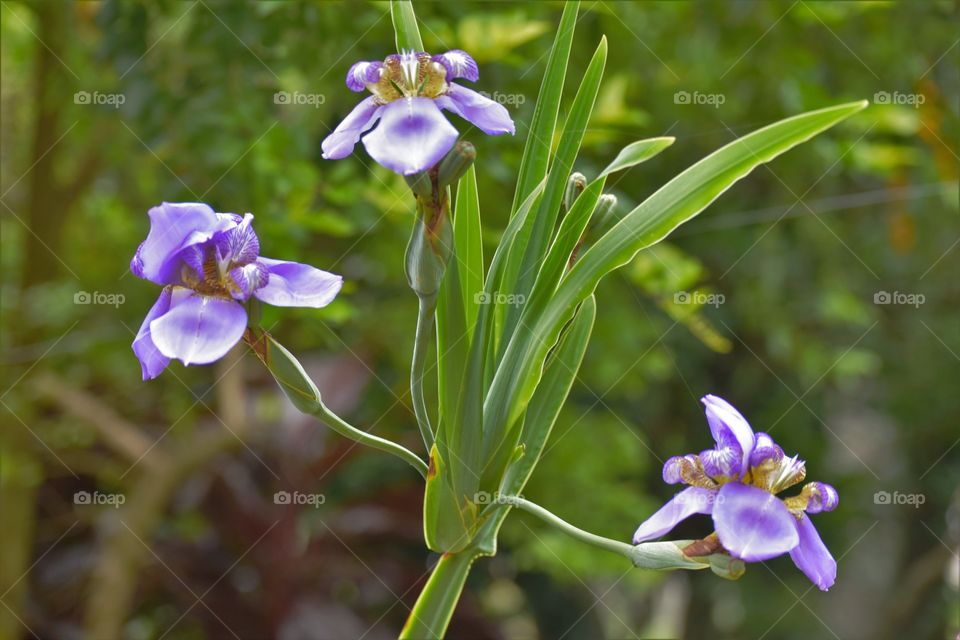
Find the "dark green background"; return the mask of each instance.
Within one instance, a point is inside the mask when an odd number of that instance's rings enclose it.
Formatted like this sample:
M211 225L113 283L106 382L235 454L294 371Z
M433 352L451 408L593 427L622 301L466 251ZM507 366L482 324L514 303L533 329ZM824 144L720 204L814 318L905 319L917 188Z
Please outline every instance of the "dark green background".
M159 379L144 384L129 343L159 289L126 273L128 261L148 230L147 209L161 201L203 200L220 211L254 212L264 256L304 261L344 275L347 284L337 302L321 311L266 309L263 324L304 359L332 406L355 423L420 449L406 384L416 306L400 268L414 205L401 179L372 163L363 150L337 163L320 159L320 142L361 97L342 85L349 64L390 54L393 40L387 4L369 2L2 2L3 435L0 474L0 637L68 638L118 619L134 638L287 638L386 638L397 634L431 559L421 544L419 479L398 461L350 445L287 407L253 356L238 356L210 367L171 366ZM587 2L581 10L567 85L568 98L601 34L610 40L607 75L577 169L593 175L624 145L639 138L673 134L678 142L655 160L609 181L624 212L683 168L736 136L797 112L877 95L922 96L923 104L879 104L749 176L703 214L600 286L598 324L580 376L527 496L586 529L623 539L673 491L659 480L661 460L711 445L697 398L709 391L724 396L808 465L808 477L836 485L841 507L814 520L840 564L837 585L822 595L784 558L754 566L735 584L707 574L644 574L520 515L510 517L498 557L478 563L450 631L455 638L952 638L958 627L960 344L958 265L958 55L956 2ZM466 48L481 64L480 90L514 96L515 137L490 138L450 116L475 145L488 256L506 222L513 184L560 3L417 3L427 49ZM276 490L324 494L318 510L273 504ZM77 490L122 495L121 509L74 504ZM717 294L724 304L699 308L673 303L681 290ZM320 106L275 104L277 91L323 95ZM118 306L74 304L79 291L124 295ZM920 306L874 304L875 293L923 294ZM83 92L123 95L122 106L76 104ZM920 506L876 503L878 491L923 496ZM680 91L722 96L722 105L676 103ZM710 530L706 519L679 527L677 537L703 536Z

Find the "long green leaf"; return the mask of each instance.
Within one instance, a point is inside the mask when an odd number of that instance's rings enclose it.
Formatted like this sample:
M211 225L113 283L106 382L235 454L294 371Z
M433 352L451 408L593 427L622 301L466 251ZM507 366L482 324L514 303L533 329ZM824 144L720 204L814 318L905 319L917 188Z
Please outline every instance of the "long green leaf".
M537 308L527 305L525 320L510 342L487 397L484 414L485 424L514 423L525 408L539 380L544 359L555 342L564 324L573 314L578 304L593 292L601 278L612 270L629 262L638 251L663 239L675 228L696 215L729 188L756 168L864 108L868 103L861 101L809 112L780 121L734 141L693 165L665 185L627 215L589 249L575 264L544 308Z
M577 199L571 209L563 219L555 238L538 273L534 289L530 297L532 304L537 304L537 298L552 295L581 239L604 187L606 176L615 171L623 170L650 159L672 144L675 138L662 137L637 141L624 148L617 157L585 190Z
M390 7L395 33L397 52L406 51L423 51L424 49L412 3L410 0L391 0Z
M562 200L573 165L578 153L598 94L606 60L607 44L605 36L600 42L585 72L566 121L541 200L535 214L527 218L523 227L514 240L507 266L507 271L500 284L516 296L525 298L530 294L538 270L546 253L556 222ZM505 338L512 334L520 313L519 307L514 306L507 309L503 330Z
M565 4L555 40L551 49L542 83L538 95L533 115L528 132L512 206L511 213L515 213L520 205L543 179L546 175L550 157L550 153L575 29L579 5L579 1L570 1Z
M455 255L460 267L459 271L468 333L472 337L484 288L484 270L479 199L476 178L475 169L472 165L459 182L456 194L454 224Z
M675 137L658 137L636 141L624 147L612 162L600 173L598 177L604 177L612 173L630 168L655 156L674 143Z
M584 301L568 329L545 365L543 380L532 397L525 413L523 428L519 441L524 448L524 454L510 469L503 482L501 492L514 494L519 493L532 473L534 467L539 460L550 434L575 380L590 339L596 315L596 300L591 296Z
M524 448L523 455L510 465L500 485L500 493L515 495L521 493L541 455L561 409L568 395L583 359L591 335L596 313L595 301L592 296L585 300L545 366L544 380L538 387L531 400L525 415L523 430L520 440ZM477 545L487 553L495 553L499 528L509 512L509 507L494 507L492 513L484 513L481 519L486 518L477 535Z

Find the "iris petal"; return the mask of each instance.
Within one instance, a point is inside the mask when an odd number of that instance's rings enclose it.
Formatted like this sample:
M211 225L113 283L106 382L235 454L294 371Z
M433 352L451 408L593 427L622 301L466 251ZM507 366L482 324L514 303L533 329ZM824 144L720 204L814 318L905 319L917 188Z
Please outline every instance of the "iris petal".
M383 107L377 103L374 96L370 96L358 103L351 112L322 143L322 157L329 160L341 159L349 155L353 150L361 135L375 124Z
M221 261L238 266L246 265L255 261L259 254L260 245L258 237L252 227L253 214L247 213L242 219L241 223L231 229L217 234L213 240Z
M833 486L826 483L818 482L813 482L804 487L803 493L809 494L808 502L805 511L808 513L815 513L832 511L838 506L839 500L839 496L837 491Z
M185 365L211 363L224 356L241 338L247 326L247 315L243 306L235 301L201 295L190 290L178 288L172 294L170 308L167 313L151 321L150 331L154 344L164 357L180 359Z
M809 517L804 516L797 524L799 536L799 543L790 551L790 555L795 564L818 588L824 591L828 590L835 582L837 570L836 562L823 542Z
M260 258L257 263L264 266L269 273L269 277L265 285L253 292L256 298L275 306L320 308L327 305L335 298L342 285L342 277L304 264Z
M208 240L216 232L226 227L210 207L202 203L164 203L149 210L151 229L146 239L139 247L130 265L131 271L137 276L161 285L173 284L177 283L180 261L176 255L186 247Z
M170 359L162 354L153 341L150 328L151 322L166 313L170 309L171 295L171 287L165 287L157 300L146 316L133 342L132 347L141 364L143 380L155 378L168 366Z
M459 49L454 49L442 54L433 56L432 60L439 63L445 68L447 81L459 78L463 78L475 83L479 78L479 71L478 66L474 59L464 51Z
M502 105L470 89L454 84L450 84L447 94L439 97L435 100L440 107L452 112L467 120L489 135L515 134L515 126L506 108Z
M634 544L662 536L674 528L678 523L695 514L710 514L714 507L714 503L717 492L713 490L696 487L690 487L677 494L662 507L639 526L634 535L633 540Z
M701 400L705 407L706 416L713 436L719 448L723 447L734 446L738 447L740 451L740 464L735 472L747 469L755 444L755 437L752 429L744 417L731 405L723 399L713 395L706 395Z
M379 79L380 73L383 63L378 61L360 61L351 66L346 75L346 85L351 91L358 92L363 91L367 84L374 83Z
M799 541L795 519L780 499L760 488L733 482L724 485L719 492L713 514L714 523L722 545L734 556L749 562L766 560L790 551Z
M370 156L381 165L404 175L419 173L436 165L453 146L458 136L457 130L446 120L434 100L422 97L398 99L384 106L379 125L370 133L363 138L363 143Z

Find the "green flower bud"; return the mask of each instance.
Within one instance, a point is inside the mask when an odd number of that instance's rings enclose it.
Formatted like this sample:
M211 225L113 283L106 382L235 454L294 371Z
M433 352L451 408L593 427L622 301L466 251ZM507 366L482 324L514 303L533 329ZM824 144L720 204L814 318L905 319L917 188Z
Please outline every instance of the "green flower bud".
M574 172L569 178L564 195L563 204L565 211L569 211L578 196L582 193L586 186L587 181L584 175L578 172Z
M463 176L476 159L476 151L474 145L466 141L460 140L441 161L438 166L437 180L438 184L441 189L454 184Z

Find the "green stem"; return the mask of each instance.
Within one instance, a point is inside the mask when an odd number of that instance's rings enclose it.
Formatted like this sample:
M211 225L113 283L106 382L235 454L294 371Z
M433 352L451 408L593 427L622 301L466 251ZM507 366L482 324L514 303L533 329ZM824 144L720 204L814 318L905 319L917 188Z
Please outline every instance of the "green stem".
M743 572L743 563L724 553L717 553L709 556L687 557L682 550L695 541L689 540L647 542L633 545L587 532L567 522L540 506L518 496L506 495L498 495L497 502L522 509L538 517L574 538L591 545L628 558L636 567L654 570L671 570L676 569L699 570L710 567L717 574L730 579L737 579Z
M418 296L419 304L414 347L411 368L411 395L415 416L427 451L431 451L434 441L434 436L425 399L423 381L425 374L427 358L437 302L437 297L433 296Z
M397 443L365 432L351 425L335 414L320 400L311 412L314 416L323 420L333 430L343 436L354 441L394 455L408 462L425 479L427 475L428 465L416 454Z
M635 551L634 546L620 541L607 538L585 531L563 520L543 507L517 496L499 495L498 502L516 507L533 514L572 537L588 544L632 559Z
M400 635L400 640L419 640L439 638L443 637L458 602L473 561L481 554L475 549L467 549L456 553L446 553L442 555L415 604Z

